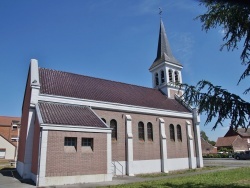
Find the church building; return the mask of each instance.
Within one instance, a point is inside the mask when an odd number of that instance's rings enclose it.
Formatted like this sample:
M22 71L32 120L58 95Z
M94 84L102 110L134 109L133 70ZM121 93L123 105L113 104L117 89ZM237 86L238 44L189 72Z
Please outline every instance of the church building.
M137 174L162 172L166 173L176 170L202 168L203 164L199 127L200 119L196 110L186 105L181 99L182 92L177 85L182 82L182 66L172 54L164 26L161 19L157 53L157 56L149 69L152 75L152 88L145 87L113 81L39 67L37 59L32 59L29 68L23 102L22 111L20 137L17 166L18 173L25 179L31 179L39 186L46 186L81 183L108 181L112 181L112 177L120 175L133 176Z

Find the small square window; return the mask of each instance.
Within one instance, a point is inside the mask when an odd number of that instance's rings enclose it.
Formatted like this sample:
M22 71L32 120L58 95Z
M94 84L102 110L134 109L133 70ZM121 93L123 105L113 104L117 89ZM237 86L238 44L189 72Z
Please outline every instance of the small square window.
M77 146L77 138L75 137L65 137L64 142L64 151L68 153L75 152L76 152Z
M92 152L93 150L93 138L82 138L82 145L81 143L82 147L82 151L85 152Z

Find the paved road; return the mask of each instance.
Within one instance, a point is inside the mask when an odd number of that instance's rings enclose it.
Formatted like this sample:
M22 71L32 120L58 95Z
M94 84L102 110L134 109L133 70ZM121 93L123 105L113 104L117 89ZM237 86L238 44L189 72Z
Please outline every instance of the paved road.
M235 160L234 158L224 159L208 159L204 158L204 166L219 166L236 167L250 167L250 160Z
M250 167L250 160L246 160L224 159L204 159L204 166L226 166L226 168L217 169L208 171L196 172L185 174L169 175L169 176L154 178L150 178L130 177L126 177L128 176L115 178L114 177L112 182L93 183L85 184L80 184L64 186L52 186L47 188L49 188L53 187L54 188L76 188L93 187L105 185L107 186L110 185L115 185L128 183L135 182L148 181L152 179L153 180L165 178L170 178L184 176L188 176L200 173L209 173L214 171L225 170L241 167L245 167L246 166ZM0 171L0 188L35 188L35 185L30 181L28 181L22 180L15 170L9 170L7 171Z

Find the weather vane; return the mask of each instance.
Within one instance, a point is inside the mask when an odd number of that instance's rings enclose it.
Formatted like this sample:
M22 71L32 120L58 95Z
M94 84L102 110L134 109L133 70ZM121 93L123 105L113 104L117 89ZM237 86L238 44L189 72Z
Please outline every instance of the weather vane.
M162 10L160 6L159 8L159 13L161 19L162 17Z

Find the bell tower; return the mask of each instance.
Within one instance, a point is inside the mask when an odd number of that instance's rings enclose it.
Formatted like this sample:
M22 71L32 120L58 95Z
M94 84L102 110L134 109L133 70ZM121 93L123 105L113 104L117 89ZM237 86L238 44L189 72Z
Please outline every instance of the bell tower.
M181 71L183 67L174 57L171 50L165 30L165 28L162 19L160 21L160 28L158 42L157 56L153 63L149 69L152 75L152 82L153 88L156 88L162 91L166 96L170 98L174 98L175 93L176 94L180 96L182 95L182 91L179 90L179 88L178 84L182 83L182 76Z

